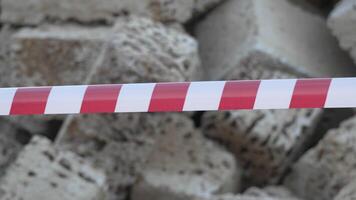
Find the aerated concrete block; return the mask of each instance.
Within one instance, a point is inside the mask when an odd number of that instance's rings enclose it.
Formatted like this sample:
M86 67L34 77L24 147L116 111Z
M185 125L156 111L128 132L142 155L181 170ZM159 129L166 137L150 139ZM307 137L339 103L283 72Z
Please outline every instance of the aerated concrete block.
M149 158L145 166L137 183L133 186L132 199L135 200L148 199L163 200L167 199L174 200L178 200L183 199L190 200L196 197L205 197L220 193L235 192L239 189L239 182L240 172L236 164L234 157L226 151L217 146L207 139L198 131L189 131L176 133L172 132L162 137L157 143L155 149Z
M69 152L60 152L53 148L51 143L47 139L41 138L36 136L23 150L19 155L17 159L8 169L0 184L0 188L2 195L1 199L8 200L36 200L40 199L61 200L71 199L84 200L105 200L105 177L102 172L92 167L86 163L79 157Z
M285 180L285 185L302 198L313 200L322 199L329 200L333 199L338 192L349 183L355 179L353 175L355 171L356 160L354 155L356 150L355 146L356 136L355 132L356 128L356 118L354 117L341 124L339 128L337 129L330 130L317 146L307 152L293 167L291 172Z
M63 21L70 21L72 20L86 23L93 22L113 22L117 16L121 16L129 14L149 17L162 22L178 22L182 23L186 22L196 15L203 12L223 0L166 0L121 0L117 1L113 0L63 0L59 1L53 0L4 0L1 2L2 10L1 20L7 23L18 24L27 24L31 25L38 24L48 21L54 20Z
M162 24L143 18L133 17L119 19L116 24L116 30L109 45L107 54L102 65L92 79L92 83L147 82L180 81L194 80L199 78L200 66L200 61L198 53L198 44L194 39L185 33L173 29L165 28Z
M105 169L107 174L109 185L109 200L121 200L126 199L129 194L129 188L137 181L139 174L144 168L146 162L155 147L156 141L168 134L178 134L193 131L194 127L191 119L184 115L178 114L137 114L103 115L95 115L79 116L73 120L68 129L67 133L60 145L62 148L71 150L94 163L95 165Z
M352 62L344 52L340 50L336 40L328 30L325 20L319 16L303 10L299 7L285 0L233 0L225 3L217 8L198 25L195 31L200 47L202 61L209 79L237 79L235 78L250 79L265 78L271 78L272 72L292 74L296 76L311 77L352 76L356 70L352 66Z
M342 0L336 7L332 12L329 17L328 22L329 27L338 39L342 48L350 52L350 53L356 64L356 31L354 27L356 26L356 0Z
M243 169L244 185L261 185L278 183L281 178L292 162L298 155L306 149L305 145L309 139L313 137L313 131L321 115L321 110L260 110L256 111L212 112L204 114L202 121L202 129L206 135L223 143L235 154Z
M34 85L38 86L43 85L59 85L82 84L87 77L99 53L102 46L109 38L110 32L110 28L89 28L74 26L47 26L49 27L34 29L22 29L13 36L15 41L13 45L14 55L13 61L15 66L7 73L17 73L17 78L7 83L13 86Z

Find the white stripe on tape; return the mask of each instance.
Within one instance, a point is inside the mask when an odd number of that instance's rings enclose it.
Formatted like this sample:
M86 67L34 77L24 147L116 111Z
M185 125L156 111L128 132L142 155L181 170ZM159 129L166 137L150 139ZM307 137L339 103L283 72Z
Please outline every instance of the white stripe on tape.
M288 80L262 80L258 90L254 107L254 109L277 109L289 108L294 89L296 83L296 79L292 79Z
M186 98L183 110L186 111L210 110L218 110L218 109L221 99L223 91L226 81L215 81L211 82L192 82L189 87Z
M13 100L14 97L16 92L17 88L1 88L0 91L0 115L9 115L11 108Z
M45 114L75 114L80 112L81 107L86 89L87 89L87 86L54 86L51 91L49 95L46 107Z
M325 105L325 108L339 108L356 107L356 79L354 78L336 78L332 80L329 90Z
M124 84L121 89L116 106L116 112L147 112L149 108L150 102L155 85L155 83L149 83L145 84Z

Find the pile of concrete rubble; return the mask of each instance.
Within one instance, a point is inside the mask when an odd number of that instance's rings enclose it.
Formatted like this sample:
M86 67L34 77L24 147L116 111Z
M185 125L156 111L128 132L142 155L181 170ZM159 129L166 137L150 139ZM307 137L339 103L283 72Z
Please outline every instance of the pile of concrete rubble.
M125 114L30 116L0 117L0 200L36 200L40 199L59 200L298 200L343 200L356 199L356 112L351 109L328 110L314 109L299 110L270 110L185 113ZM213 80L256 79L356 76L356 0L327 1L317 0L0 0L1 15L0 50L0 87L56 85Z

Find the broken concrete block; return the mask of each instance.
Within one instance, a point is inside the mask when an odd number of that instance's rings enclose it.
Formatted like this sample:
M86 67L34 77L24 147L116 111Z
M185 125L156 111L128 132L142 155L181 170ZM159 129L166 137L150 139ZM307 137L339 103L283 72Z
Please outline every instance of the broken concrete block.
M101 200L105 200L105 177L101 171L93 168L82 160L81 158L69 152L60 152L52 147L52 144L46 139L35 136L32 140L23 150L19 155L17 159L8 169L0 184L0 188L2 195L1 199L8 200L36 200L40 199L63 200L70 199Z
M338 39L342 48L350 52L350 53L356 64L356 31L354 27L356 26L356 0L342 0L336 7L332 12L329 17L328 22L329 27Z
M172 29L168 29L160 24L147 19L134 17L120 19L117 23L117 29L110 45L102 66L94 76L92 82L97 83L140 82L171 81L180 81L193 80L199 78L200 66L200 60L198 54L198 46L196 41L191 37L181 32Z
M51 26L35 29L25 29L14 35L16 51L13 61L17 64L10 68L3 69L12 79L2 84L5 86L38 85L56 85L83 84L90 74L97 72L92 83L106 83L156 81L181 81L193 79L199 70L200 64L197 43L193 38L184 33L171 29L166 28L161 24L143 18L131 17L119 20L113 32L110 28L93 28L73 26ZM103 62L98 65L99 70L93 66L104 45L108 46L108 50L104 56Z
M356 118L354 117L341 124L339 128L337 129L330 130L317 146L310 150L302 157L299 160L293 167L291 172L285 180L285 185L289 188L296 194L303 198L313 200L322 199L329 200L333 199L340 190L354 179L352 175L355 171L356 161L354 157L356 149L355 146L356 137L355 133L356 127Z
M262 77L258 74L263 74L265 71L285 73L297 76L309 77L350 76L356 71L352 66L352 62L348 57L338 46L337 42L329 32L327 28L325 20L321 17L303 10L299 7L292 4L285 0L236 0L229 1L218 7L197 26L195 31L200 47L202 61L209 78L212 79L229 79L244 78L248 79L269 78L268 74Z
M171 132L159 139L154 150L148 160L141 174L140 178L133 187L132 200L150 199L161 200L168 199L173 200L188 199L194 199L194 197L202 197L211 196L218 193L235 192L238 190L240 181L239 177L240 173L233 156L207 139L198 131L190 131L177 133Z
M24 24L33 25L55 20L60 21L70 21L72 20L86 23L93 22L113 22L117 17L129 14L149 17L162 22L178 22L183 23L189 20L198 13L202 13L222 0L165 0L122 0L118 1L112 0L63 0L59 1L53 0L33 0L29 1L23 0L4 0L1 2L2 10L1 20L7 23L18 24Z
M180 114L141 114L136 113L132 114L108 115L86 115L75 118L68 128L66 135L60 144L62 148L71 150L94 163L97 166L105 169L108 178L109 190L109 200L120 200L127 199L131 187L137 180L140 171L142 171L149 156L154 149L156 141L165 135L170 134L177 134L194 130L194 126L191 119L184 115Z
M35 29L22 29L13 36L15 41L13 47L15 53L13 61L15 62L13 69L6 69L11 73L17 73L17 78L8 82L11 86L26 85L59 85L82 84L87 77L97 57L104 42L109 38L110 32L110 28L88 28L72 26L50 26L45 28Z
M260 110L256 111L249 111L215 112L205 113L202 120L202 129L207 136L217 140L227 146L235 154L243 169L243 178L245 185L261 185L277 183L296 157L306 149L304 145L313 135L313 131L321 115L321 110Z
M334 199L335 200L352 200L356 199L356 182L354 181L353 181L346 186L338 193ZM354 175L353 177L355 177Z

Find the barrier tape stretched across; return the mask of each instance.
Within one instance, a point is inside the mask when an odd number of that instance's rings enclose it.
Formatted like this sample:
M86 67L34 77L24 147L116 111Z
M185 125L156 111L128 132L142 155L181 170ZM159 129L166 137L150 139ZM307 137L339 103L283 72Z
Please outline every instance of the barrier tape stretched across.
M144 112L166 112L199 111L254 109L283 109L306 108L347 108L356 107L356 78L336 78L332 79L302 79L235 81L186 82L178 83L151 83L129 84L95 85L61 86L44 87L0 88L0 115L26 115L49 114L107 113Z

